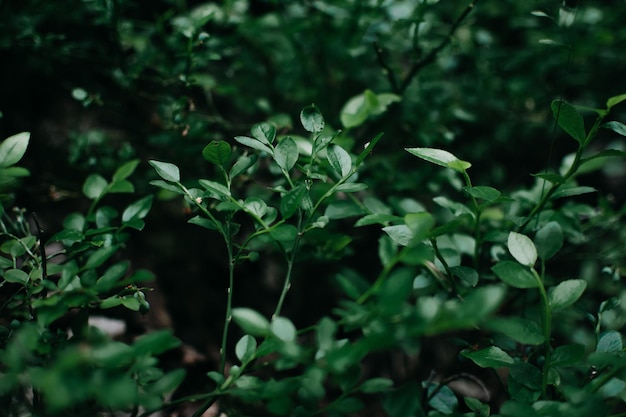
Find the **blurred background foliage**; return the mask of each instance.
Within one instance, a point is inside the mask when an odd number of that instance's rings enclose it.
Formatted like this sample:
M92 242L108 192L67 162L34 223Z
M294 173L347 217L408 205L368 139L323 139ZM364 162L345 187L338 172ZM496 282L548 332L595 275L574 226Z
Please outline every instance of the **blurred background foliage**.
M197 156L209 140L227 140L246 133L253 122L272 121L281 133L302 134L294 121L302 107L315 102L331 127L343 129L341 144L356 151L380 131L385 133L368 164L364 179L379 198L395 201L408 196L428 204L434 194L458 187L447 171L420 164L400 150L406 147L428 146L445 148L474 164L472 176L476 184L488 184L504 191L534 184L528 173L558 168L564 155L575 150L575 144L553 126L550 102L560 97L580 106L602 107L606 98L624 92L626 29L622 19L626 1L538 1L336 0L234 0L219 2L172 0L55 0L0 0L0 138L25 130L32 131L31 146L24 163L33 174L18 196L20 204L36 209L52 229L74 204L84 204L77 191L87 173L111 174L119 165L134 158L167 160L179 165L190 178L210 175L210 167ZM145 231L136 241L136 261L156 271L179 337L203 349L216 340L222 320L226 281L212 271L225 258L203 232L185 224L185 208L174 203L159 205L151 214ZM607 163L591 174L593 184L611 197L601 203L612 212L623 211L626 170L622 164ZM239 285L246 289L239 302L263 310L262 294L274 294L270 265L256 265ZM312 280L301 279L302 293L319 295L318 309L329 308L326 266L313 256L307 271ZM137 171L138 193L152 192L146 184L154 175L144 163ZM352 252L376 253L377 240L365 233ZM299 303L296 288L290 309L317 317L321 314ZM599 138L600 146L617 141L617 135L606 129ZM351 254L348 249L331 247L327 259ZM623 106L611 115L616 120L625 120Z

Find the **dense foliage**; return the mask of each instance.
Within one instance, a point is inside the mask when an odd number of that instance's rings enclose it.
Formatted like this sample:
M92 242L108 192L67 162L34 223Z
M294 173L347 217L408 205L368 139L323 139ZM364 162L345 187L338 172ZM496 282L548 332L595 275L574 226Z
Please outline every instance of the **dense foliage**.
M626 58L621 51L626 35L615 3L556 1L440 2L436 0L232 1L221 2L101 0L39 2L0 1L0 132L5 139L0 145L0 409L9 416L155 415L159 413L300 416L326 415L419 416L434 415L521 416L622 416L626 411L626 359L624 351L626 244L625 91L618 83ZM114 338L95 325L97 316L121 317L136 328ZM201 354L196 362L184 359L190 345Z

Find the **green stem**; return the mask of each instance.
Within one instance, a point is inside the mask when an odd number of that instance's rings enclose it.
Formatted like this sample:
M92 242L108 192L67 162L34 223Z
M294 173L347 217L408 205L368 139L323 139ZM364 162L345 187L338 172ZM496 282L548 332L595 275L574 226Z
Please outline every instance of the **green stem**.
M480 232L480 223L482 212L477 202L476 198L472 195L470 195L472 203L475 219L474 234L475 246L474 250L473 261L474 269L478 270L479 266L479 262L481 254L482 242L482 238ZM470 178L465 169L462 173L468 188L472 188L472 183Z
M435 253L436 258L440 261L444 268L447 276L450 283L450 291L458 295L458 293L454 277L451 271L447 262L439 250L436 238L429 239L430 240Z
M552 350L550 342L551 336L551 330L552 312L550 307L546 290L543 284L542 276L540 276L534 268L531 268L531 272L537 281L542 301L542 319L544 342L545 357L544 362L542 376L542 383L541 388L542 394L542 398L547 400L547 389L549 372L551 364L551 356Z
M228 260L229 278L229 283L227 291L227 296L226 315L224 323L220 353L220 373L224 374L225 370L227 342L229 327L232 320L232 306L234 282L234 275L235 261L233 257L233 251L232 242L230 238L230 230L228 230L226 243ZM229 222L226 227L230 229L230 224Z
M287 265L287 270L282 290L273 315L272 319L280 315L287 294L291 286L291 281L295 260L303 233L301 229L302 227L302 220L301 215L298 224L298 233L294 241L294 243L290 253L288 256Z

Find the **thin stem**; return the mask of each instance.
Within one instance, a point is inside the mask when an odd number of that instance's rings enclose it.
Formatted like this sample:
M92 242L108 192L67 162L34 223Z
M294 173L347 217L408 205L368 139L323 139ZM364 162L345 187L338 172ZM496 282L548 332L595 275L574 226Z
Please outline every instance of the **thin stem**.
M479 265L479 261L481 253L482 243L482 238L480 232L480 222L482 211L479 206L475 197L470 194L471 200L472 202L475 219L474 235L475 243L473 261L474 269L478 271ZM468 188L472 188L472 183L470 178L465 169L462 173Z
M450 284L450 289L454 294L458 294L456 284L452 273L447 262L439 250L436 238L429 239L430 240L434 250L436 258L440 261L444 268L448 277Z
M227 343L229 327L232 320L232 306L234 282L234 275L235 261L233 257L233 251L232 242L230 238L230 223L227 224L226 244L228 260L229 278L229 283L227 291L227 296L226 315L224 323L220 353L220 373L224 374L225 371Z
M550 342L551 336L551 328L552 314L548 299L547 293L543 281L543 277L539 275L535 269L531 267L531 272L535 278L538 284L538 287L542 301L542 319L544 342L545 357L544 362L542 376L542 383L541 388L542 394L542 398L547 399L547 389L549 372L551 364L551 356L552 350Z
M291 281L295 260L303 233L301 229L302 227L302 216L300 215L298 226L298 233L295 239L291 252L288 257L287 264L287 270L282 290L273 315L272 319L280 315L287 294L291 286Z

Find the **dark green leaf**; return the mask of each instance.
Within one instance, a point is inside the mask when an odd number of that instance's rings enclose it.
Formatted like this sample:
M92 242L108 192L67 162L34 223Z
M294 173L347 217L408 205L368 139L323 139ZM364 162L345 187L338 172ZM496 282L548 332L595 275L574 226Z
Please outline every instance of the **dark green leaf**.
M366 381L359 387L359 391L366 393L377 393L387 391L393 387L393 381L387 378L383 378L379 377L380 378L373 378Z
M130 204L124 211L122 215L122 220L123 224L135 219L142 219L146 217L149 212L151 208L154 196L150 195L145 197Z
M570 306L578 300L586 288L587 283L583 280L577 279L562 281L557 286L550 289L548 295L549 304L552 310L562 309Z
M155 394L162 395L169 393L175 390L182 382L187 372L183 369L177 369L172 371L171 371L166 374L147 387L148 391Z
M605 333L601 335L596 348L596 352L621 352L623 349L623 341L622 337L620 333L612 330Z
M578 187L561 188L552 195L552 199L556 199L560 198L573 196L585 194L594 192L598 191L595 188L586 186L576 186Z
M571 104L561 100L556 100L552 102L551 106L555 119L557 119L558 125L568 134L581 144L584 143L586 136L583 118Z
M401 417L414 416L421 406L421 401L422 393L417 383L413 382L409 382L400 388L392 391L383 396L382 405L388 417Z
M487 186L474 186L472 187L465 187L466 192L472 196L476 198L482 199L491 202L495 201L501 194L497 189Z
M255 164L258 159L257 153L252 155L244 155L240 156L232 167L230 171L229 175L232 179L244 172L250 168Z
M552 183L557 184L561 184L565 183L566 179L563 176L555 174L549 173L542 173L538 174L531 174L532 176L543 179Z
M454 393L447 385L439 386L435 384L428 385L428 391L429 395L433 393L437 390L436 394L429 400L429 404L431 407L445 415L449 415L453 414L458 407L458 399Z
M389 214L376 213L374 214L369 214L365 216L360 219L355 223L355 227L359 227L366 226L374 224L378 224L385 225L390 222L400 222L404 219L401 217Z
M160 188L177 194L183 195L185 194L183 190L178 186L162 180L154 180L149 182L149 184Z
M405 225L406 224L410 230L412 235L412 243L418 243L425 239L428 235L435 223L434 217L430 213L426 212L419 212L417 213L409 213L404 216Z
M227 142L219 140L214 140L207 145L203 148L202 153L204 159L213 164L219 166L225 166L229 162L232 150L230 146Z
M177 338L173 336L170 330L161 330L157 331L154 331L141 336L136 339L132 346L136 356L139 357L147 355L157 355L179 346L182 343Z
M339 145L331 144L327 149L327 158L329 163L334 170L339 173L342 178L346 177L350 172L352 168L352 163L350 155L341 147Z
M368 188L367 184L361 183L345 183L338 185L335 190L339 192L349 193L362 191Z
M282 243L287 245L288 247L292 246L298 234L298 229L294 225L288 224L282 224L277 227L272 229L270 232L270 237L275 240Z
M288 219L294 215L297 211L302 201L307 194L307 190L304 185L300 185L284 194L281 198L280 206L280 210L281 214L284 219Z
M14 165L22 158L25 153L29 143L30 136L30 132L22 132L9 137L0 143L0 167L5 168Z
M341 200L339 201L334 201L328 205L323 215L330 219L339 219L362 215L366 212L359 206L353 202L348 200Z
M111 183L108 189L108 193L132 193L136 190L135 189L132 183L126 180L122 180L120 181Z
M95 282L96 290L101 291L107 291L114 287L120 280L124 275L130 266L130 262L124 261L113 265L107 269L107 271Z
M518 317L502 318L495 317L486 322L486 327L494 331L500 332L519 343L530 345L538 345L544 343L544 337L541 331L540 325L536 322L531 320Z
M217 182L204 179L197 180L201 186L207 190L211 192L216 194L221 197L226 198L231 196L230 190L226 186L222 184Z
M118 247L114 245L101 248L92 253L87 260L84 269L92 269L96 268L100 266L105 262L117 251Z
M276 137L276 128L272 123L263 122L253 126L251 130L252 136L260 142L266 145L270 146L274 141Z
M585 348L583 345L575 344L570 344L568 345L563 345L556 347L552 353L551 358L551 366L569 366L576 365L582 360L585 355Z
M213 221L203 217L199 216L196 216L188 220L188 223L200 226L206 228L210 230L217 230L217 227Z
M25 272L19 269L10 269L5 271L3 277L7 282L23 284L27 283L29 279L29 275Z
M290 137L285 137L277 144L274 150L274 155L273 157L278 166L284 170L287 171L291 170L295 165L297 161L299 156L298 149L296 142Z
M470 359L479 366L483 368L491 368L506 367L512 365L514 362L513 358L500 348L495 346L491 346L487 348L477 351L462 351L461 355Z
M268 154L273 156L273 151L270 147L270 145L267 145L259 141L259 140L248 137L242 136L235 136L235 140L241 144Z
M513 261L501 261L492 267L492 271L496 274L496 276L506 283L516 288L533 288L538 287L539 284L533 274L531 273L529 268Z
M369 142L365 144L364 149L359 155L357 159L355 165L359 167L364 160L371 152L383 135L383 133L381 133L376 136Z
M155 160L150 160L149 163L155 170L160 177L164 180L170 182L180 182L180 175L179 168L175 165L170 163L157 161Z
M113 175L112 180L113 183L117 183L122 181L128 178L135 170L139 163L139 159L135 159L130 161L129 161L124 164L117 169Z
M551 221L538 230L535 237L535 244L539 255L544 261L551 258L553 256L559 251L563 244L563 234L560 224L554 221Z
M458 278L470 286L475 287L479 281L479 277L478 272L474 269L469 267L463 266L457 266L449 268L454 276Z
M324 128L325 124L323 116L317 107L313 105L305 107L300 114L300 120L305 130L312 133L320 133Z
M90 174L84 182L82 190L84 195L88 198L92 200L96 199L102 196L108 186L108 182L101 176L97 174Z

